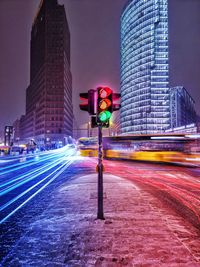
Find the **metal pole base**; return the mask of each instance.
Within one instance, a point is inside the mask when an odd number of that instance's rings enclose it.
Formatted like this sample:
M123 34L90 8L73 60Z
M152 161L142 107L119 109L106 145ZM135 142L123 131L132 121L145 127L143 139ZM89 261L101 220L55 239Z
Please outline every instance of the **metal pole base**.
M97 213L97 219L105 220L103 213Z

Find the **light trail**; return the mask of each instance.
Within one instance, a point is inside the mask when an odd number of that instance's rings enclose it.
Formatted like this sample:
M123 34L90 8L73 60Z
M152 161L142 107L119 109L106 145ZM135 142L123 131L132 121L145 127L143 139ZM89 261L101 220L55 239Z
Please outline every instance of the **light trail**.
M4 164L8 162L12 162L16 160L14 159L12 159L8 160L10 159L6 159L4 160L0 160L0 164ZM3 166L2 168L4 168Z
M0 188L4 189L0 191L0 195L2 198L5 194L8 197L4 198L7 202L0 206L1 217L0 218L0 225L4 222L14 214L28 202L40 192L44 189L52 182L65 170L69 167L73 161L77 159L74 157L77 153L75 149L63 149L58 153L53 153L54 155L49 156L43 161L39 161L42 162L42 166L38 167L38 162L32 165L32 169L35 165L35 169L27 172L22 175L18 175L18 176L0 185ZM7 194L12 191L14 192L11 194ZM23 187L26 183L26 187L24 189ZM13 171L14 176L16 171ZM20 188L18 191L14 190ZM25 198L28 193L27 199ZM51 170L53 171L47 174Z
M27 203L40 192L45 188L52 182L63 172L68 168L73 161L69 161L67 165L66 163L62 165L62 169L58 172L44 185L34 193L22 203L16 208L6 216L2 219L0 220L0 224L1 224L7 220L9 218L17 211L21 208ZM58 171L58 169L55 170Z
M59 170L61 168L67 164L65 163L63 164L56 169L50 174L48 175L44 178L29 188L22 193L20 194L16 197L15 197L11 200L5 204L0 207L0 211L4 210L7 207L23 196L29 192L37 186L47 179L53 174Z
M41 153L37 154L34 155L33 159L27 162L21 162L6 166L2 167L0 171L0 175L8 174L9 173L15 170L17 170L35 165L35 156L40 156L40 162L46 161L50 159L53 159L54 157L58 157L58 154L62 153L64 155L65 152L66 154L67 149L65 150L64 151L59 149L58 152L56 149L56 152L51 152L50 156L49 154L46 155ZM24 157L20 158L21 159ZM41 157L42 155L42 159Z
M8 174L14 171L29 167L34 166L36 162L35 163L35 158L29 161L30 162L25 162L23 161L19 163L17 163L11 166L7 166L2 169L5 169L0 171L0 175ZM51 156L47 157L44 157L46 158L40 159L40 161L41 163L47 161L49 159L53 159L53 157ZM56 157L55 155L54 157ZM5 170L6 169L8 170Z
M4 189L0 191L0 196L1 196L26 183L30 181L39 175L41 175L48 171L63 161L62 157L61 159L59 159L52 164L52 162L49 163L33 171L30 171L23 175L19 175L17 178L10 180L7 182L1 185L0 184L0 188L5 187L5 186L10 184L14 183L13 185ZM17 181L20 180L20 181L21 182L13 183ZM26 179L27 176L31 176L30 177ZM72 156L70 153L69 156ZM32 174L36 173L35 174L35 175Z
M172 171L172 166L169 172L168 170L169 168L161 172L158 168L158 171L153 169L140 169L140 166L137 167L133 165L127 163L117 162L115 168L115 174L125 178L136 182L141 185L146 185L145 189L150 189L150 193L151 192L158 197L168 201L180 212L186 215L188 219L193 223L199 227L200 221L200 187L199 178L188 175L182 171L181 173L178 171ZM105 161L104 163L107 172L113 173L113 162Z
M55 161L54 157L50 156L51 157L48 157L43 160L42 160L35 162L35 161L29 165L27 166L28 165L24 166L27 168L28 167L32 169L35 167L36 171L35 172L37 172L40 168L40 167L37 166L39 163L40 165L46 161L48 161L46 166L50 165L50 160L53 161L53 160ZM4 187L4 186L9 184L22 178L24 176L20 174L20 177L14 179L12 178L13 176L9 179L10 178L6 176L5 178L1 177L0 184L0 188ZM72 150L68 150L64 153L65 152L63 152L56 155L56 158L60 159L62 157L60 156L65 156L67 151L68 155L69 153L69 156ZM7 174L12 174L14 170L10 170ZM31 176L34 172L34 170L33 170L29 172ZM44 165L44 167L41 168L44 168L46 167ZM19 167L17 170L20 169ZM1 171L0 174L2 175ZM27 171L26 174L28 175ZM6 180L6 182L3 181Z

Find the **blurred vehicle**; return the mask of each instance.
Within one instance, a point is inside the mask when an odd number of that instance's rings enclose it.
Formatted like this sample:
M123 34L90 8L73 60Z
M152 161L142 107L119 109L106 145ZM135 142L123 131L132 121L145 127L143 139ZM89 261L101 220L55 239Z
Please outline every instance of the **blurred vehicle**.
M97 157L98 155L97 148L98 140L97 142L97 137L82 137L78 139L78 142L77 147L80 152L80 155L83 156Z
M10 147L8 146L3 146L5 145L1 146L0 147L0 154L1 156L8 155L10 151Z
M0 154L1 156L8 155L14 156L26 153L27 148L25 144L20 144L20 145L4 146L0 146Z
M200 162L199 159L199 155L198 151L192 151L197 141L197 137L190 135L190 136L183 134L155 134L151 135L131 135L127 136L107 137L104 138L104 158L114 158L135 160L142 161L173 163L190 166L198 166Z
M10 155L15 155L13 156L18 155L23 153L23 148L19 146L14 146L10 147Z
M174 163L182 165L193 166L200 166L200 151L198 151L199 147L200 138L194 135L178 134L154 134L152 135L129 135L109 137L104 137L103 142L104 158L111 159L123 159L139 161L161 162L166 163ZM98 155L97 148L97 139L91 138L79 138L79 145L80 155L85 156L90 156L95 157Z

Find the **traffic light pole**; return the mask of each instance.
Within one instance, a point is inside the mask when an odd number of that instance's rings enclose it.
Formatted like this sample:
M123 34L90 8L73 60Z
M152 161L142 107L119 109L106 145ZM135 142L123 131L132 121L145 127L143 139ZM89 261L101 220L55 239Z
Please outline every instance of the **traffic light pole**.
M98 163L97 167L98 171L98 204L97 219L104 219L103 204L103 162L102 164L103 159L102 136L102 128L109 128L109 121L111 117L112 112L120 109L120 104L115 101L119 100L121 95L117 93L113 93L113 90L106 86L101 86L95 89L91 89L86 93L80 93L80 101L81 99L80 109L88 112L91 116L91 128L98 127ZM90 135L89 123L88 125L88 138ZM110 131L109 134L110 136Z
M102 164L103 156L102 138L102 126L98 126L98 206L97 219L101 219L104 220L103 203L103 162Z

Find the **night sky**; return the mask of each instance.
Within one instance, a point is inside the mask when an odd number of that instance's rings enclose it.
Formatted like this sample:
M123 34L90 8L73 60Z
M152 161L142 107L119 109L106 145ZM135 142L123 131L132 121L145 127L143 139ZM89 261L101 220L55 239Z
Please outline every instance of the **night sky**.
M120 15L123 7L127 2L127 0L57 0L61 4L65 4L65 8L71 34L71 60L72 64L71 68L73 79L73 98L74 112L78 126L89 120L88 113L79 110L79 92L87 92L90 88L95 88L99 85L107 85L117 92L120 84L119 72L119 45ZM13 121L25 113L25 91L29 84L30 62L30 46L31 26L40 0L0 0L0 34L1 38L0 49L0 131L2 131L5 125L11 125ZM186 88L196 102L196 109L200 114L200 4L200 0L169 0L169 14L170 82L170 86L182 85Z

